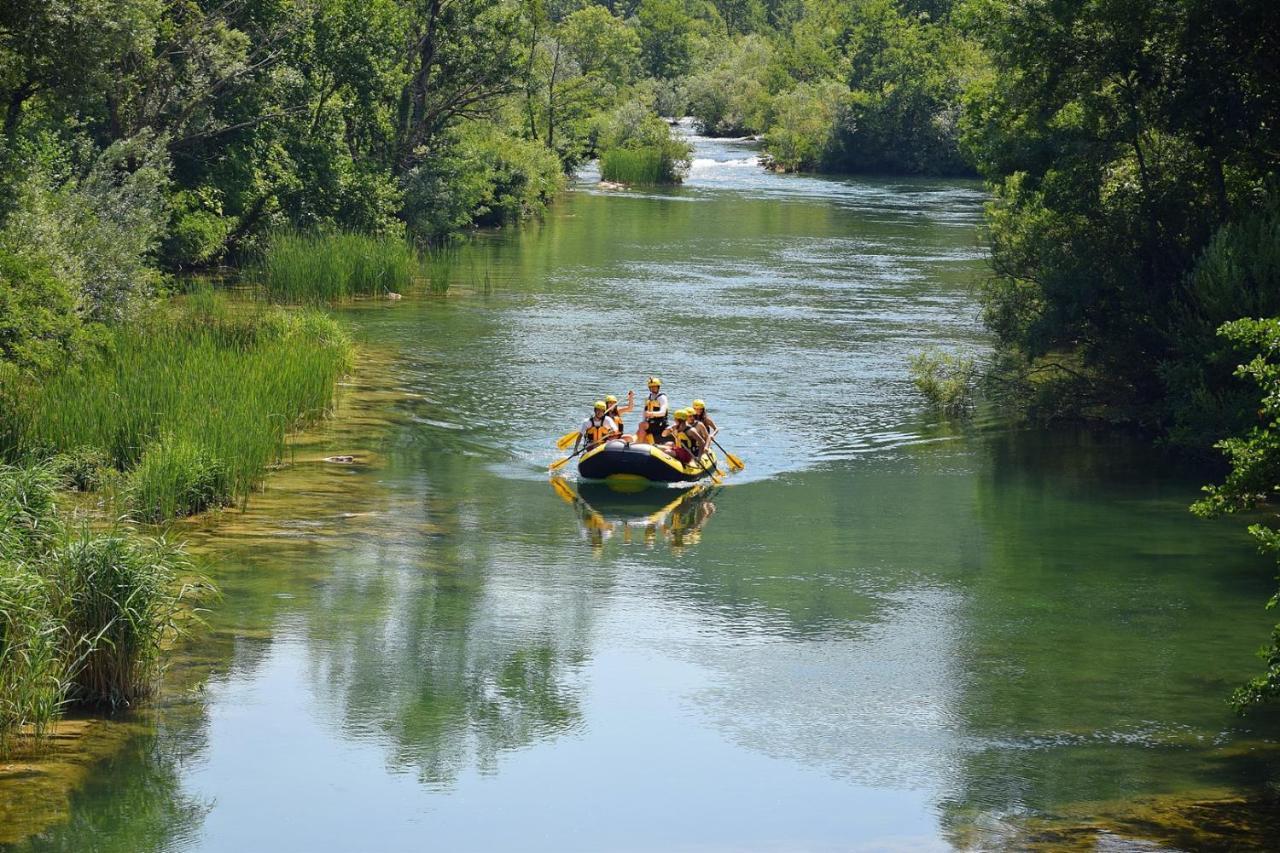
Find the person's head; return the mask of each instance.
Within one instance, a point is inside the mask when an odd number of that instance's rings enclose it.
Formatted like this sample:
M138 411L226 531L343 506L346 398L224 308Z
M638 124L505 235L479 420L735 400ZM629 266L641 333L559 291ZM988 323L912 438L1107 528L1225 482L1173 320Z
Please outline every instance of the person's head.
M661 387L661 378L654 376L650 376L648 380L647 385L651 393L657 393Z
M614 395L608 395L603 399L607 406L612 406L618 402L618 398Z
M673 415L678 424L687 421L690 412L686 409L679 409L675 411Z
M705 414L705 402L700 399L695 399L692 403L692 410L695 415L700 416Z
M600 416L604 414L607 408L607 404L603 401L596 401L594 405L594 412L596 416Z

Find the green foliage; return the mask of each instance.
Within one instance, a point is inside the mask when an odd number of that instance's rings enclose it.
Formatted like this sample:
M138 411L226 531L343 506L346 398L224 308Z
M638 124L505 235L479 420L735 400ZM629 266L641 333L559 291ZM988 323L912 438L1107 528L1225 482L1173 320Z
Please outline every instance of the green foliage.
M92 447L77 447L56 455L50 461L49 465L58 480L60 487L71 490L83 492L96 492L115 474L107 455L100 450Z
M971 79L961 124L965 146L982 171L997 185L990 230L994 268L1001 283L987 290L988 315L1003 347L1030 365L1065 352L1078 357L1109 417L1132 421L1201 447L1215 430L1238 428L1244 407L1230 376L1234 345L1211 334L1219 323L1253 310L1271 314L1275 289L1259 290L1244 279L1257 273L1230 267L1243 250L1265 265L1265 244L1254 232L1221 230L1256 215L1278 157L1272 130L1280 117L1280 100L1263 57L1279 51L1280 7L1266 3L1215 4L1184 0L1161 4L1011 4L978 1L959 8L965 29L983 42L995 72ZM1223 242L1205 254L1217 234Z
M974 391L978 372L974 358L930 349L912 356L910 360L910 370L913 383L932 405L949 418L962 418L972 411Z
M192 574L192 567L183 550L162 540L141 540L119 529L98 534L82 529L50 555L63 621L75 658L69 697L81 705L112 708L132 705L152 692L160 670L162 649L177 631L176 618L183 600L191 590L182 580Z
M1228 458L1230 469L1223 483L1204 487L1206 496L1192 506L1192 511L1203 517L1249 510L1280 495L1280 319L1243 319L1222 325L1219 333L1224 339L1256 353L1250 361L1238 367L1237 374L1252 380L1262 395L1258 422L1245 433L1222 440L1216 445ZM1236 691L1232 701L1240 711L1280 696L1280 627L1278 623L1271 637L1271 644L1260 652L1266 663L1264 672ZM1280 530L1261 524L1254 524L1248 528L1262 552L1280 556ZM1279 593L1268 602L1268 610L1280 605Z
M768 79L773 50L769 42L761 36L751 35L731 43L725 55L711 67L706 68L691 76L688 82L688 112L694 118L703 134L717 136L738 136L761 132L766 128L771 112L773 94L770 90Z
M405 218L413 233L435 240L465 227L480 224L497 224L539 211L563 183L559 159L542 145L492 131L477 132L459 135L448 143L437 155L405 175Z
M636 24L639 34L642 56L646 72L652 77L658 79L668 79L682 76L689 71L693 48L693 21L681 0L641 0L636 11Z
M230 305L224 300L206 298L204 307L156 309L147 319L114 330L103 354L89 362L25 386L13 418L16 436L12 453L45 456L75 448L92 448L108 456L115 468L127 471L142 463L155 442L169 442L170 450L150 455L146 476L132 481L135 512L150 519L231 498L244 499L269 466L283 458L286 435L299 426L324 414L332 403L335 380L350 367L351 342L331 318L311 312L294 313L275 308ZM189 464L192 446L217 463L215 477L207 463ZM139 505L143 495L158 497L158 505Z
M16 560L45 551L60 533L56 512L55 499L56 478L48 466L33 465L18 468L0 465L0 560Z
M413 247L402 238L368 236L353 232L330 233L304 233L281 231L269 235L260 260L245 273L269 299L298 303L344 302L358 296L371 296L403 291L411 285L417 269L417 259Z
M600 159L600 171L602 179L606 181L640 185L678 182L665 169L661 150L654 148L637 149L633 148L619 148L602 152Z
M146 522L159 522L172 518L192 515L232 503L231 485L226 466L206 449L193 441L165 436L147 447L137 465L130 473L127 489L129 504L136 518Z
M0 358L10 363L19 371L31 374L46 374L78 353L84 337L81 321L76 311L76 297L64 281L55 276L50 266L33 253L24 257L0 247Z
M606 180L641 183L680 183L689 169L692 147L688 142L674 135L666 122L656 116L641 101L629 101L616 109L605 119L598 133L597 145L600 151L602 177Z
M561 28L560 37L571 59L583 75L596 75L620 85L632 83L639 71L641 44L638 32L602 5L589 5L575 11L565 19Z
M786 171L815 169L827 162L832 145L835 120L848 93L843 85L829 81L824 83L803 83L775 98L773 104L775 120L765 137L766 151L774 167Z

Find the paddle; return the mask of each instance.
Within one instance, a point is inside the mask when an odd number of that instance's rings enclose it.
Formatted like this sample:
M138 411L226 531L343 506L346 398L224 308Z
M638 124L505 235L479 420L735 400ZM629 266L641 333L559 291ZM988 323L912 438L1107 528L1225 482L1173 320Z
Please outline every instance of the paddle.
M588 444L571 454L555 461L549 467L549 471L555 471L562 467L575 457L589 450L598 446L605 442L597 442Z
M716 439L712 438L712 443L723 452L732 470L737 471L741 471L745 469L745 464L740 458L726 450Z
M581 431L576 429L563 435L556 442L556 448L563 450L567 450L574 442L577 438L580 432Z

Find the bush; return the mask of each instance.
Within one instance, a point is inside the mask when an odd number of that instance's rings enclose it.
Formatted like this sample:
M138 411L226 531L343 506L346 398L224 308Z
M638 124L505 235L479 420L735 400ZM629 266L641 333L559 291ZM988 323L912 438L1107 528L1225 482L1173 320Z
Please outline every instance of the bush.
M686 140L674 136L666 122L654 115L640 101L633 101L621 106L610 115L599 132L598 142L602 179L632 183L681 183L689 167L692 147Z
M50 466L62 488L84 492L93 492L99 489L114 471L108 458L101 450L90 447L78 447L64 453L59 453L51 459Z
M148 447L137 466L130 474L127 490L129 503L135 517L145 522L159 522L169 518L192 515L232 503L231 484L225 465L210 454L208 450L193 442L166 436Z
M777 96L773 102L775 117L764 141L766 152L777 168L786 171L819 169L826 161L832 149L834 129L837 116L850 97L848 90L843 84L829 81L821 84L801 84L790 91Z
M63 616L75 662L71 675L71 699L85 706L128 706L151 693L160 670L160 653L165 642L177 632L176 615L190 588L179 581L193 570L183 550L160 540L139 540L118 530L99 535L83 530L54 553L53 562Z
M371 236L354 233L308 234L286 231L270 235L260 260L246 273L269 298L279 301L310 303L347 301L358 296L371 296L406 290L412 282L418 265L414 249L403 238Z
M0 360L11 362L21 373L42 374L50 372L77 353L85 338L76 308L76 298L71 289L55 275L47 261L33 254L21 256L0 246Z
M944 353L931 349L912 356L909 362L912 380L918 390L938 409L946 416L955 418L966 416L972 409L974 388L977 372L975 361L970 357Z

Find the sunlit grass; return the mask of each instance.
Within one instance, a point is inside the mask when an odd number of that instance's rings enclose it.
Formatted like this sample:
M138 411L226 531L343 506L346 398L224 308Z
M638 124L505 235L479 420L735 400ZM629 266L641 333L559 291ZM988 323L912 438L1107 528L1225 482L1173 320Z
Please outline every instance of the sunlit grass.
M295 303L326 303L347 301L360 296L375 296L407 290L418 271L418 258L412 245L401 238L344 232L330 233L306 233L282 231L271 235L260 259L248 268L247 277L270 300Z
M337 378L349 368L353 350L347 336L331 318L311 310L293 312L267 306L233 305L220 296L201 294L186 307L166 306L143 320L114 331L103 356L27 388L16 413L17 455L42 458L78 448L91 448L104 454L116 469L130 473L126 491L137 516L149 521L245 499L269 467L283 460L288 433L321 416L331 407Z
M662 151L656 147L644 148L617 148L605 151L600 156L600 171L603 180L627 184L651 184L674 183L677 179Z

